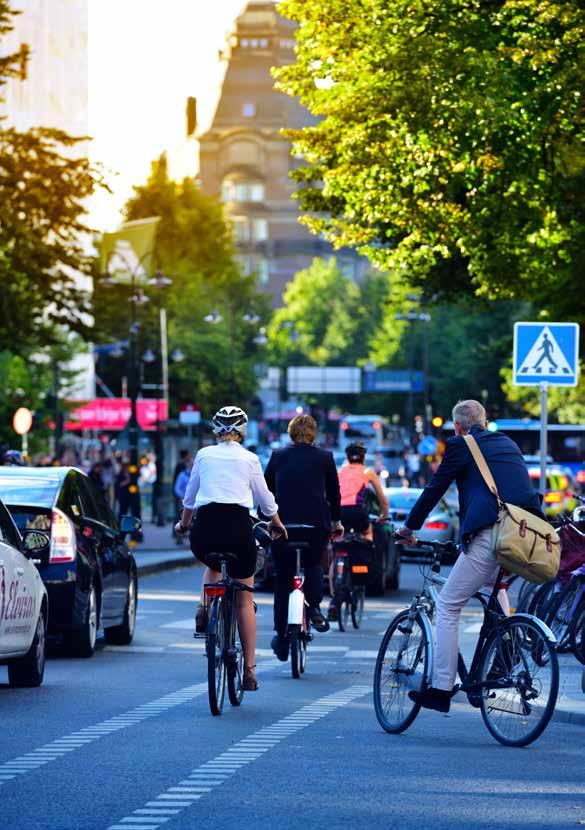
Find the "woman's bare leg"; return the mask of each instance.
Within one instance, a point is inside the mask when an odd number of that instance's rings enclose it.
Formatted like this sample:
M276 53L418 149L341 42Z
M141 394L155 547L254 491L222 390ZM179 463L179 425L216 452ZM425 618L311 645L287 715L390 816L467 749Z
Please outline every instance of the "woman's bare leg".
M254 609L252 593L245 591L240 591L237 598L238 606L237 612L238 626L244 657L244 663L246 668L255 666L256 628L256 617ZM254 580L254 576L248 578L239 580L244 584L253 588Z

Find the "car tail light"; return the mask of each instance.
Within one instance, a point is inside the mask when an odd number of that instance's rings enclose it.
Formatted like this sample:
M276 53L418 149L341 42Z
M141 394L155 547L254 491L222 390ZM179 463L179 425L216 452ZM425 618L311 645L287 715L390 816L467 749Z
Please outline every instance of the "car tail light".
M432 530L446 530L448 526L446 522L442 521L429 521L425 523L425 528Z
M548 504L560 504L563 500L563 495L561 492L553 491L545 494L544 501Z
M576 475L576 480L580 483L585 483L585 470L579 470Z
M227 589L225 585L205 585L205 593L207 597L212 598L223 596L225 595Z
M343 431L347 431L349 428L349 424L346 422L342 422L341 427L341 428Z
M75 528L70 519L58 509L55 507L52 511L51 538L49 561L53 563L73 562L76 558L77 549Z

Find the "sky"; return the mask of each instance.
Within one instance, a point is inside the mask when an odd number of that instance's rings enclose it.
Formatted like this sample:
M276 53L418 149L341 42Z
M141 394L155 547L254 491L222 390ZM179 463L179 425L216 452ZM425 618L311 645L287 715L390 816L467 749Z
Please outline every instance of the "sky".
M196 174L198 165L198 149L195 141L185 139L185 108L187 96L197 97L199 131L210 125L225 65L217 59L236 18L245 5L244 0L89 0L89 132L92 139L91 158L107 168L112 195L102 194L94 198L90 211L91 224L98 230L115 229L121 220L120 209L131 194L133 185L143 183L148 175L151 161L168 150L171 174L176 178Z

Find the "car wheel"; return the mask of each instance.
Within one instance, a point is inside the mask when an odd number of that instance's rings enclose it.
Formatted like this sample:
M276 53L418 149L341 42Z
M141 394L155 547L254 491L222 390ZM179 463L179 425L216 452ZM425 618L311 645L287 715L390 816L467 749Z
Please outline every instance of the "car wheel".
M8 674L10 687L38 687L43 683L46 654L46 622L44 610L39 615L35 634L30 649L24 656L8 663Z
M104 634L106 642L110 644L121 645L127 645L131 643L134 635L136 619L138 585L136 574L132 574L128 588L127 597L123 621L120 625L104 629Z
M71 632L68 638L68 644L70 653L74 656L84 658L88 658L94 655L97 636L98 624L98 602L97 593L95 587L92 582L89 589L87 607L84 623L81 629Z

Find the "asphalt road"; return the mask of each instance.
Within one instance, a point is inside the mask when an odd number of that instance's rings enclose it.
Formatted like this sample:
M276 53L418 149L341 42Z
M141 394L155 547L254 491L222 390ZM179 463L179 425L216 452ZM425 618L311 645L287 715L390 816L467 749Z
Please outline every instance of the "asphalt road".
M192 639L192 618L202 570L192 568L145 577L141 580L138 628L133 645L124 649L103 645L92 660L50 659L43 687L35 690L9 690L5 668L0 668L0 830L143 830L155 827L183 830L199 827L236 828L417 828L571 828L585 823L584 727L554 722L535 746L522 750L501 748L488 734L478 713L463 702L455 704L449 716L424 711L406 734L392 737L379 730L370 696L374 659L386 622L409 598L421 579L415 566L403 567L403 591L384 600L368 600L362 629L341 634L337 629L317 637L309 654L308 672L300 681L291 679L290 667L271 658L271 594L258 595L260 691L246 695L240 710L226 706L220 719L209 716L206 693L206 666L201 646ZM462 626L471 630L479 618L470 610Z

